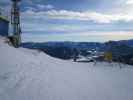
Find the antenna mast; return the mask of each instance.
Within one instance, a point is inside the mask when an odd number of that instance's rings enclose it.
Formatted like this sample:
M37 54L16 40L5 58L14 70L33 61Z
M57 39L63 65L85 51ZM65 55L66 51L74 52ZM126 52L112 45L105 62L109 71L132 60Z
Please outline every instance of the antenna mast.
M20 13L18 3L22 0L11 0L12 2L11 15L11 24L13 27L13 33L12 42L15 47L19 47L19 46L21 42L21 33L20 20Z

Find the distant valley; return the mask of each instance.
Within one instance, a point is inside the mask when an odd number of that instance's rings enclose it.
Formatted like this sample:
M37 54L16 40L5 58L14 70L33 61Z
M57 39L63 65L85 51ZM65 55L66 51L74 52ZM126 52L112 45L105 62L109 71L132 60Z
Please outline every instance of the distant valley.
M128 62L130 61L129 60L133 59L133 40L122 40L120 41L111 41L103 43L95 42L50 42L38 43L30 42L26 43L22 43L22 45L21 46L25 48L41 50L42 51L53 57L59 58L62 59L67 59L65 60L72 59L74 54L74 53L73 49L77 49L78 53L79 51L80 56L84 56L85 57L89 55L90 53L88 51L105 52L106 52L107 48L108 48L107 44L109 44L110 48L110 50L113 54L114 61L115 60L119 57L120 57L125 60L123 61L124 63L133 64L133 61Z

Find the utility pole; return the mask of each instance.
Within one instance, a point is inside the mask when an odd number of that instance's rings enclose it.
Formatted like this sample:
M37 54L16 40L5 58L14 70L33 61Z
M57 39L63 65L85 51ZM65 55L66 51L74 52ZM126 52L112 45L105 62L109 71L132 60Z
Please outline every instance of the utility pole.
M21 42L21 33L20 20L20 14L19 7L18 3L22 0L11 0L12 2L11 15L11 24L13 27L13 35L14 36L10 37L10 39L14 47L18 48Z

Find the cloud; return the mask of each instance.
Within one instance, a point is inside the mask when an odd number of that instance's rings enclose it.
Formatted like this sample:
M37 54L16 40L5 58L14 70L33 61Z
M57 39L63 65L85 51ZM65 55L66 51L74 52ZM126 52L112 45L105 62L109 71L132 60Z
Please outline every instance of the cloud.
M11 1L9 0L0 0L0 6L1 6L4 5L2 6L9 5Z
M23 13L23 14L31 16L33 16L39 19L39 18L43 18L42 19L46 17L50 19L56 19L71 20L75 20L88 21L92 21L96 23L111 23L121 21L128 22L133 21L133 15L125 14L123 13L111 14L96 12L92 11L94 12L87 11L83 12L70 11L66 10L57 10L51 9L53 10L44 11L34 12L33 10L29 10Z
M11 1L9 0L0 0L0 9L4 14L5 12L7 16L8 14L6 13L9 13L11 6Z
M33 6L30 6L26 7L26 10L28 11L22 12L22 13L26 15L32 16L37 19L43 19L47 17L47 18L52 19L57 19L70 20L74 20L89 21L93 21L95 23L107 23L107 24L120 21L128 22L133 21L133 12L132 14L133 8L133 0L118 0L117 3L119 4L118 8L113 8L112 6L112 11L106 12L98 12L94 10L95 11L81 11L83 12L66 10L61 9L59 10L54 10L56 9L53 5L49 4L46 5L42 3L43 4L35 4L34 0L28 0L28 1L26 0L25 2L23 1L22 3L27 3ZM8 2L6 2L10 0L1 0L0 3L4 4L8 4ZM5 6L5 9L10 10L9 4L8 6ZM25 18L27 17L29 16L25 16Z
M131 5L129 4L133 4L133 0L127 0L126 3L126 4Z
M103 33L95 32L89 32L83 33L83 32L81 33L65 34L59 35L61 34L51 34L53 35L47 34L39 34L41 35L35 34L36 35L30 34L22 34L23 36L22 38L23 42L29 42L31 41L36 42L40 42L55 41L71 41L80 42L78 41L83 42L83 41L86 42L103 42L111 40L119 40L132 39L133 35L132 33L126 32L107 32L105 33L101 32Z
M69 10L58 6L54 4L54 7L51 3L47 5L42 3L36 5L34 1L32 5L33 6L27 6L27 9L21 13L22 25L22 31L27 35L31 35L31 38L33 38L37 39L37 36L41 36L38 39L40 41L42 37L42 41L47 40L45 41L58 40L73 40L77 35L78 39L77 40L83 39L80 41L84 41L86 37L87 39L85 40L98 40L95 36L99 36L103 37L101 40L107 39L113 37L117 37L120 39L128 39L133 37L132 28L133 24L133 4L131 0L110 0L108 1L115 2L109 6L107 10L105 6L103 3L103 8L98 6L97 9L101 9L99 10L92 9L86 10L81 10L83 11L78 10L70 9ZM71 21L71 24L66 23L66 21L69 22ZM107 1L108 0L102 0L106 2L104 3L108 2ZM114 3L118 3L114 6L113 5ZM95 35L94 38L93 37L92 39L93 35ZM45 36L43 38L42 34L43 35ZM64 6L68 6L67 4ZM108 37L104 37L105 36L109 36ZM76 22L76 23L73 22L77 21ZM124 37L128 36L127 37L127 38ZM68 38L68 39L65 38L69 37ZM82 23L79 22L84 22Z
M54 7L54 6L49 4L47 5L37 4L37 8L40 10L51 9L55 8Z

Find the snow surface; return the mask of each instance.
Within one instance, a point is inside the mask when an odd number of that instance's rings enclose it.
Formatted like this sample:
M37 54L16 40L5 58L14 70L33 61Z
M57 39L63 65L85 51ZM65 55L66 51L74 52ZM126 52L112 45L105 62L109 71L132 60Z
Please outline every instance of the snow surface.
M110 64L106 63L105 62L101 63L100 62L95 65L92 63L76 63L69 61L65 61L53 58L41 52L22 48L17 49L10 46L2 41L5 39L0 38L0 100L133 100L133 66L123 65L123 69L120 69L117 63Z

